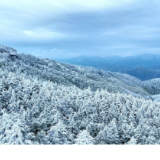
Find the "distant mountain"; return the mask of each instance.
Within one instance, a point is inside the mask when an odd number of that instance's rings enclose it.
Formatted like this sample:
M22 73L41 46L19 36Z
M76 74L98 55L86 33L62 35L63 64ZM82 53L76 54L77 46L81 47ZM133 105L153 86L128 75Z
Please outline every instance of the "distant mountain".
M134 68L126 72L128 74L138 78L138 79L145 80L157 78L160 78L160 70L155 70L143 67L138 67Z
M58 61L84 66L89 66L94 67L100 69L106 70L114 72L118 72L125 73L132 75L142 80L148 80L154 78L159 78L160 66L160 55L154 54L144 54L142 55L133 56L123 57L116 56L100 57L91 57L83 56L75 58L69 59L59 59Z
M127 67L136 67L140 66L145 67L152 67L158 65L159 65L160 61L160 55L154 54L144 54L140 55L134 56L123 57L123 59L119 60L120 65L122 65L122 64Z
M79 57L67 59L57 59L57 61L64 62L72 64L84 66L93 67L101 69L105 69L111 71L117 71L118 66L119 66L118 62L124 58L117 56L100 57L93 57L85 56L81 56ZM122 65L120 70L124 68L123 67Z

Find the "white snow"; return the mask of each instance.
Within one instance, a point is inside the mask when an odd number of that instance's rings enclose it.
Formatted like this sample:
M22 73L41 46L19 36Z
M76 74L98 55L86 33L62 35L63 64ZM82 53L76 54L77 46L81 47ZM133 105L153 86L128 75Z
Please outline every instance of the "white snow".
M62 63L47 59L42 59L26 54L17 54L18 59L10 57L6 54L0 54L0 144L160 144L160 102L152 101L152 99L159 99L159 95L151 95L151 93L159 93L160 80L159 79L143 82L139 81L131 76L104 71L102 71L92 68L88 68ZM16 52L12 49L8 47L0 46L2 53L7 53L11 54ZM151 97L149 100L135 96L139 95L143 95L144 94Z

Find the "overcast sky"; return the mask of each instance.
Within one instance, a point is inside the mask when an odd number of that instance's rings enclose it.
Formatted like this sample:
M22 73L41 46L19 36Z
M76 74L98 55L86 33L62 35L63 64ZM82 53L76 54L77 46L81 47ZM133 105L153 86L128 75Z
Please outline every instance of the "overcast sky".
M57 58L69 58L83 55L94 56L123 55L121 56L134 55L148 53L155 53L160 54L160 0L0 0L0 44L10 46L16 48L20 52L33 54L40 57Z

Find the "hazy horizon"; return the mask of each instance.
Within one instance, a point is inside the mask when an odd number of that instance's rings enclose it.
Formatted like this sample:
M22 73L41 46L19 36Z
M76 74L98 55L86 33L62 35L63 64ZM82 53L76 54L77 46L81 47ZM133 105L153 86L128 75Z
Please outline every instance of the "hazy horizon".
M160 56L160 54L156 54L152 53L154 54L150 53L142 53L144 54L132 55L108 55L104 56L92 55L91 56L87 55L82 55L74 57L69 57L65 58L61 57L63 58L55 58L55 60L58 60L63 59L61 60L66 59L71 59L83 57L88 58L86 57L91 58L89 57L95 58L93 57L97 58L95 57L99 58L103 58L112 57L110 58L115 57L119 57L123 58L128 57L132 57L143 56L147 55L145 56L149 55L153 55L151 56L155 55L156 57L156 55Z
M18 52L29 53L37 56L55 59L64 58L69 58L83 56L96 56L103 57L115 55L124 57L125 56L139 55L145 53L160 54L160 46L159 42L160 38L159 20L160 18L159 13L160 1L156 0L151 1L147 0L90 0L86 1L82 0L75 0L77 1L69 0L68 1L62 0L57 1L55 0L33 0L35 1L27 0L10 0L6 1L0 1L0 21L1 19L0 31L1 39L0 44L16 48Z

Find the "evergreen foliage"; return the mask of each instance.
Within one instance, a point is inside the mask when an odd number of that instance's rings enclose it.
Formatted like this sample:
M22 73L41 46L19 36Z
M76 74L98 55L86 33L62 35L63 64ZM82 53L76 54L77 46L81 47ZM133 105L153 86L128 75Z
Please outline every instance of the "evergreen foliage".
M0 100L0 144L42 144L46 145L51 144L132 144L160 144L160 103L156 101L148 100L140 96L138 97L127 93L123 87L133 90L132 86L121 81L115 78L113 78L109 72L105 72L102 74L105 78L99 77L94 69L87 69L79 67L56 62L51 60L37 58L29 55L19 54L15 57L11 57L7 54L0 55ZM142 91L143 89L138 88L137 91ZM117 82L114 86L112 82ZM158 80L153 81L156 83ZM118 90L122 87L122 90Z

